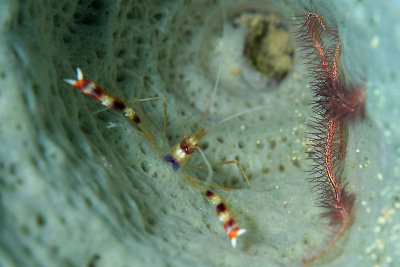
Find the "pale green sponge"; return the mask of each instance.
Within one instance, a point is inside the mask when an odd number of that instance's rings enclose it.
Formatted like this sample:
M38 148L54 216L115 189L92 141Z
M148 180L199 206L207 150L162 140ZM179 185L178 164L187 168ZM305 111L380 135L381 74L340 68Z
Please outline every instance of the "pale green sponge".
M308 123L312 115L310 77L294 41L292 16L306 12L305 8L317 11L326 21L337 26L343 53L343 67L347 79L367 88L366 118L350 126L344 174L348 190L356 194L352 223L333 249L315 264L331 266L400 266L400 88L400 29L398 1L307 1L173 0L169 1L43 0L2 0L0 6L0 266L301 266L303 257L309 257L323 249L333 232L327 220L319 217L322 210L316 206L316 196L308 182L310 163L306 158ZM238 159L249 179L248 184L234 164L214 167L212 183L236 190L234 192L212 189L225 199L240 226L248 232L238 238L238 247L233 249L211 202L184 178L188 176L204 181L209 174L199 153L178 173L163 158L168 149L200 126L208 127L217 123L199 144L209 163ZM75 78L76 67L81 68L86 77L101 85L108 93L124 99L140 110L133 98L144 99L158 96L166 98L168 118L166 132L167 145L163 146L163 102L159 100L139 102L151 131L157 141L157 148L151 145L137 127L118 112L107 110L98 102L63 82L64 78ZM218 124L228 116L258 106L263 108ZM213 99L208 117L202 121L217 80L219 89ZM265 40L281 42L265 50ZM261 63L259 68L252 67L252 61ZM271 15L278 21L271 27Z

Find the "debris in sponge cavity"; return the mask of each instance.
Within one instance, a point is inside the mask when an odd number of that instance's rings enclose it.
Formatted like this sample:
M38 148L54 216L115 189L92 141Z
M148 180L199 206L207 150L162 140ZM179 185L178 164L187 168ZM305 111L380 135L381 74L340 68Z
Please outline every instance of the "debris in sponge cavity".
M248 59L251 65L267 79L270 84L274 85L280 83L288 74L293 64L294 54L294 47L290 39L290 34L287 28L280 22L280 18L275 14L263 14L251 12L247 12L238 17L236 23L249 28L245 40L243 53Z

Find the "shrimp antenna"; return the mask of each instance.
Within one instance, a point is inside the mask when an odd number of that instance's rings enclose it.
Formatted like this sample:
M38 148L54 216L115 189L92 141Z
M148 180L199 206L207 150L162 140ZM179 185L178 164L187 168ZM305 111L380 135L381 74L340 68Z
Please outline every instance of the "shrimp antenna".
M222 69L222 63L225 57L225 25L224 25L226 21L226 13L224 0L221 0L222 20L222 54L221 56L222 58L219 63L218 70L218 71L215 84L213 90L210 100L208 106L209 104L210 110L211 108L211 104L216 94L218 87L221 75Z
M214 99L219 86L222 70L222 64L225 57L225 29L226 13L224 0L219 1L221 5L222 19L222 51L218 65L218 70L212 93L210 98L208 102L206 110L201 121L201 125L204 125L204 123L210 113L210 112L212 105L211 105Z
M206 131L208 132L209 130L226 122L242 115L253 112L258 110L270 108L272 107L265 105L259 105L237 113L231 115L209 126Z
M198 148L197 149L201 155L203 159L208 170L208 172L206 182L208 184L210 184L213 176L213 171L211 165L205 155L201 148L200 147Z
M263 105L259 105L261 106L256 106L251 108L237 113L229 116L223 119L216 123L216 125L220 124L235 118L248 113L259 110L267 108L269 106Z

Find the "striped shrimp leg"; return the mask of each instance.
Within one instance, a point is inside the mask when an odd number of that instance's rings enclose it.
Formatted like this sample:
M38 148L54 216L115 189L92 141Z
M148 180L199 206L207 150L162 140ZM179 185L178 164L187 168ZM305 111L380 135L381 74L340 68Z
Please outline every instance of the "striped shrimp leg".
M146 129L136 111L132 108L127 106L125 102L119 99L113 97L105 93L103 89L95 83L90 80L84 78L82 71L78 67L76 70L77 80L68 79L64 79L64 83L65 82L72 85L78 89L85 94L101 102L101 104L105 106L110 109L123 113L125 117L126 117L135 123L141 130L148 139L155 145L155 140L152 134Z
M235 248L237 244L237 237L245 233L247 231L244 229L240 229L235 219L230 215L228 207L226 205L218 195L213 192L209 190L207 190L203 193L211 200L211 202L215 205L218 218L222 221L226 232L230 239L233 248L234 247Z

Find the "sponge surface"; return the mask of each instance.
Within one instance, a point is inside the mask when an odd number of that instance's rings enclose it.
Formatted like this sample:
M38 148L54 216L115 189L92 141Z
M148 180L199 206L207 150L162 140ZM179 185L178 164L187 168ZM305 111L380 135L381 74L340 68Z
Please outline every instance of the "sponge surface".
M309 75L292 39L290 18L305 7L316 10L329 22L337 25L343 49L343 67L349 80L365 84L367 92L367 118L349 129L345 173L348 190L357 194L352 224L336 246L318 263L329 266L395 266L400 264L400 178L399 61L400 25L398 18L399 5L395 0L379 4L372 0L359 2L338 1L334 3L307 1L165 1L71 1L29 0L22 2L3 0L0 6L0 150L0 266L244 266L301 266L301 260L323 249L332 233L327 221L319 217L321 209L316 206L316 195L307 181L310 164L306 159L308 122L312 112L309 104L312 99ZM249 179L248 184L235 164L214 167L212 183L234 189L234 192L214 189L226 202L241 227L248 231L238 239L238 247L233 250L212 205L197 188L186 181L188 176L204 181L208 174L201 156L196 153L186 166L177 172L163 158L168 149L201 126L211 128L199 144L210 163L238 159ZM65 78L75 79L75 67L81 68L86 78L96 82L110 94L125 100L139 111L157 141L156 146L150 144L138 128L119 113L105 109L100 103L61 81ZM134 99L146 99L159 96L166 99L168 116L166 133L163 137L163 100L141 101L139 106ZM264 41L279 40L282 50L272 44L267 51L257 49ZM254 67L246 51L251 51L253 61L263 62L263 71ZM221 122L230 116L247 110L246 114ZM203 121L210 100L210 114ZM212 98L216 83L218 89Z

